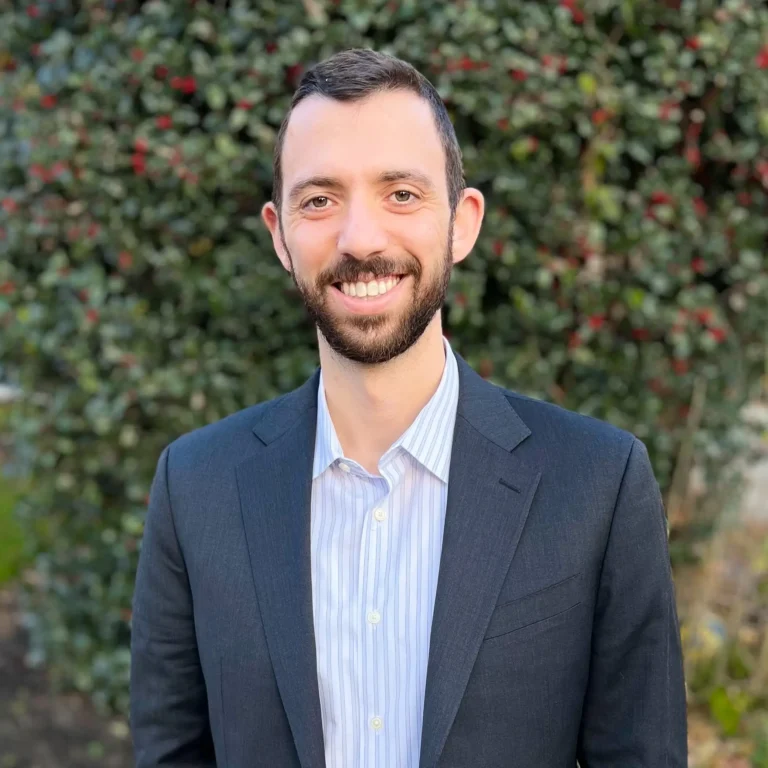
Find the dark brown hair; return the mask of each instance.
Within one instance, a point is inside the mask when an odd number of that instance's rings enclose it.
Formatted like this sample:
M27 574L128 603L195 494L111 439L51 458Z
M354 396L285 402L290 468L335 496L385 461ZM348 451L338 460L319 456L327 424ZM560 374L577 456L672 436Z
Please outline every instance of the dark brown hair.
M431 108L445 154L447 182L451 214L455 211L465 184L462 163L462 156L456 135L445 106L434 86L409 63L389 55L368 49L349 49L336 54L310 68L303 76L292 99L291 104L278 132L274 154L274 175L272 199L279 213L283 194L281 156L289 119L295 107L310 95L320 95L339 101L357 101L378 92L405 90L413 92L427 101Z

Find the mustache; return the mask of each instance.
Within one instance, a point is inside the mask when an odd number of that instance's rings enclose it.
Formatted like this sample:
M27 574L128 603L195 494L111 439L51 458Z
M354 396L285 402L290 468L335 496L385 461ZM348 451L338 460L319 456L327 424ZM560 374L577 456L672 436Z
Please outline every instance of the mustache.
M363 261L352 258L347 258L340 264L326 270L318 277L318 285L331 285L344 282L352 283L358 282L363 275L371 275L373 279L379 279L391 275L403 275L414 274L417 278L422 271L418 262L407 264L399 263L384 257L377 256Z

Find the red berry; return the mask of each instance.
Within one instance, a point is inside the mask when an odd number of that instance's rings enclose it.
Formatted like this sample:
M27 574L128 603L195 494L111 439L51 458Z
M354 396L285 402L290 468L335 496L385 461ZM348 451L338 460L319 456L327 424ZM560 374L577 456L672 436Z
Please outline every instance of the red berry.
M657 191L652 194L650 200L652 205L670 205L673 203L673 199L668 193L661 191Z
M290 84L292 84L297 82L301 75L303 71L303 66L300 64L293 64L295 65L288 66L286 70L286 75Z
M43 108L48 109L52 108L57 104L57 99L55 95L51 94L47 94L40 99L40 103Z
M604 325L605 319L605 315L593 315L589 317L589 324L590 328L594 330L598 330Z
M172 117L168 115L161 115L156 120L156 124L159 129L163 130L167 130L172 127L173 123Z
M693 204L695 211L698 216L702 218L706 217L708 210L707 206L703 199L699 197L693 198Z
M659 116L661 120L667 120L671 119L672 113L679 106L677 102L669 100L666 100L660 105L659 110Z
M699 49L701 44L698 35L687 39L685 44L688 49L695 51Z
M709 333L714 340L719 343L723 342L726 339L727 333L725 329L718 327L714 327L709 329Z
M756 66L760 69L768 69L768 44L759 51L755 59Z
M578 332L571 332L569 339L569 345L568 343L569 348L575 348L581 346L582 342L582 338Z

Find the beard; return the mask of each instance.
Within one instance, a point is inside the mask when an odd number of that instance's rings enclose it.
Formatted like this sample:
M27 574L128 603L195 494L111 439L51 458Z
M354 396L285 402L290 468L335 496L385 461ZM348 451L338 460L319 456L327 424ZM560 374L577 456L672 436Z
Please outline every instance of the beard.
M404 353L419 340L436 314L444 306L453 266L452 249L454 217L451 216L443 257L433 277L425 274L422 265L414 257L400 263L379 255L363 261L349 257L317 277L312 285L297 277L293 260L284 239L283 244L291 264L291 276L301 296L308 314L332 350L345 359L365 365L373 365L387 362ZM371 315L340 315L329 308L329 289L337 282L357 282L359 276L367 273L379 277L395 274L412 277L411 303L396 317L394 311Z

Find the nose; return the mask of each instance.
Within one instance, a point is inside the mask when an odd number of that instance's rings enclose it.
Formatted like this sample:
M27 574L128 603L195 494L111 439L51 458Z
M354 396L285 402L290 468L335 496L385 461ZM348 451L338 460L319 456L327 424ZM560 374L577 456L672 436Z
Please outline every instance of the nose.
M359 199L350 203L345 212L338 237L337 246L340 252L361 260L371 256L383 253L387 250L388 242L388 236L384 225L381 219L381 212L377 211L371 203Z

